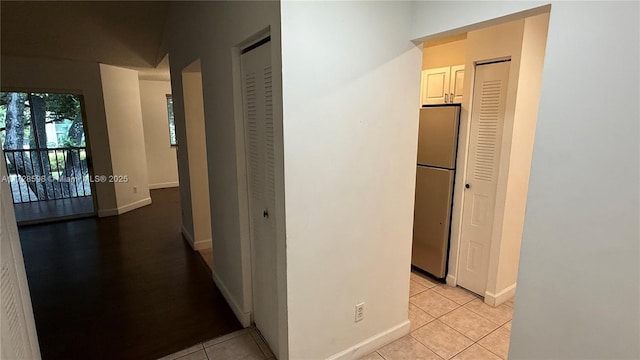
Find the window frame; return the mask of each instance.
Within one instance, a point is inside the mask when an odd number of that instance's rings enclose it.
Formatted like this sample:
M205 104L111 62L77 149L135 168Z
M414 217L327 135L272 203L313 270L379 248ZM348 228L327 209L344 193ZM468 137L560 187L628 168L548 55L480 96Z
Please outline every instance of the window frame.
M178 145L175 122L175 114L173 108L173 103L172 94L166 94L166 104L168 117L169 137L170 146L177 147ZM173 137L172 135L173 132Z

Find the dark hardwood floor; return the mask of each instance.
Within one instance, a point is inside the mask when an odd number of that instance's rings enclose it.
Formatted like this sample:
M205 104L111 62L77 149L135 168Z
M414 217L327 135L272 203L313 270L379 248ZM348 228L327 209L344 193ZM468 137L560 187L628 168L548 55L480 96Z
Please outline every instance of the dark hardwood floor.
M18 224L25 225L65 220L75 218L92 217L95 213L93 198L90 196L84 196L80 197L55 200L47 200L14 204L15 213Z
M155 359L209 339L240 329L240 325L211 278L211 273L203 259L187 245L180 235L180 209L178 188L152 191L152 205L116 217L84 219L23 227L19 230L42 357L46 360L63 359Z

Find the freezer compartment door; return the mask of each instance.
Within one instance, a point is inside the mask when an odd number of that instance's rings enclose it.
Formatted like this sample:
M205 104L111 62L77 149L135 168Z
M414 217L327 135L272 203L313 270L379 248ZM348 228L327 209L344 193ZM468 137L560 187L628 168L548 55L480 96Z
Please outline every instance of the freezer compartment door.
M420 109L417 163L421 165L434 166L444 168L453 169L455 166L457 147L458 129L460 106L439 106L437 107L429 107Z
M430 273L439 278L444 278L446 274L446 268L448 256L448 250L452 195L454 176L455 171L428 167L418 166L416 182L412 258L412 264L417 267Z

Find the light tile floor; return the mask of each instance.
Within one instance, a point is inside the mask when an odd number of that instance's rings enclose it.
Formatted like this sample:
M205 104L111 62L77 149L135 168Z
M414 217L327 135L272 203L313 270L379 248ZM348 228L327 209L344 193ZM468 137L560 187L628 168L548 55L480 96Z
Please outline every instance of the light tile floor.
M158 360L239 360L252 360L275 359L271 351L257 331L252 327L245 329L210 340L164 357ZM206 262L209 268L213 271L213 250L211 248L198 250L198 252Z
M234 359L253 360L257 360L276 359L265 342L254 328L248 328L207 341L164 357L157 360L230 360Z
M410 284L409 317L411 323L410 334L395 341L362 358L361 360L440 360L444 359L465 360L494 360L507 359L513 308L512 299L497 307L487 306L480 297L463 289L438 283L418 273L412 272ZM275 359L265 342L252 327L202 343L163 358L160 360L196 360Z
M409 317L411 323L410 334L367 355L361 360L404 360L427 359L440 360L444 359L467 360L494 360L507 359L513 308L513 301L511 300L497 307L487 306L480 297L463 289L438 283L418 273L412 272L410 284Z

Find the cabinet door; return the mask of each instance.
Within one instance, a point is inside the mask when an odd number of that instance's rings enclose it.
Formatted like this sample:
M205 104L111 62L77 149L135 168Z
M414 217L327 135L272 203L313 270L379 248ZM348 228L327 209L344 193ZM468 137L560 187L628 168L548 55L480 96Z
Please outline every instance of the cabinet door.
M445 96L448 100L449 95L450 81L450 67L443 67L441 68L427 69L422 72L422 86L421 93L422 105L441 104L445 104Z
M463 94L464 72L464 65L460 65L456 66L451 66L450 93L450 97L449 101L452 103L461 103Z

